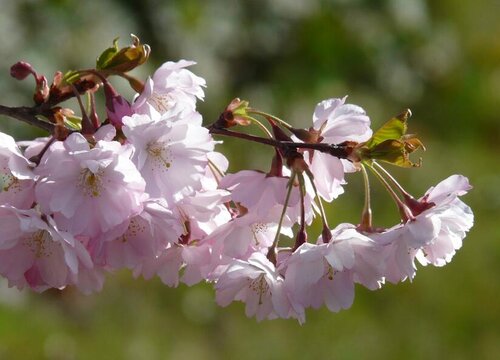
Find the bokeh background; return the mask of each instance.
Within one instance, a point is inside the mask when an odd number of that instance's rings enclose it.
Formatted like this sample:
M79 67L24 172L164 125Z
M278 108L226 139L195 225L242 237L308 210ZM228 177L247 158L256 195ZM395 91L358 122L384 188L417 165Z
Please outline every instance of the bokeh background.
M451 264L443 268L421 268L413 282L387 286L375 293L358 287L352 309L334 315L325 310L308 312L307 324L300 326L292 320L278 320L259 323L245 317L241 303L222 309L215 305L213 290L207 285L169 289L157 281L134 280L128 271L109 276L102 293L85 296L71 289L35 294L8 288L4 280L0 282L0 359L438 359L499 359L500 355L500 235L498 228L500 203L500 106L500 2L496 0L378 0L257 0L249 1L71 0L0 0L0 103L7 105L29 105L33 85L30 79L21 83L9 77L9 66L20 59L31 62L36 69L49 76L58 70L92 67L97 55L117 37L126 45L132 32L152 47L151 60L134 74L143 79L165 60L192 59L199 62L193 71L207 79L206 100L199 107L207 123L213 121L231 99L237 96L249 100L254 107L271 112L299 126L308 127L315 104L325 98L349 95L349 101L366 108L375 128L406 107L413 109L410 130L419 134L428 148L422 169L390 169L416 196L450 174L461 173L469 177L475 189L463 199L475 210L475 225ZM260 146L227 140L220 148L231 160L230 172L245 168L268 169L270 152ZM347 193L329 208L330 223L358 221L364 195L358 174L348 177ZM382 188L375 184L375 223L388 226L396 221L396 210ZM25 140L40 134L29 127L1 117L0 130ZM119 79L115 84L129 96L133 95Z

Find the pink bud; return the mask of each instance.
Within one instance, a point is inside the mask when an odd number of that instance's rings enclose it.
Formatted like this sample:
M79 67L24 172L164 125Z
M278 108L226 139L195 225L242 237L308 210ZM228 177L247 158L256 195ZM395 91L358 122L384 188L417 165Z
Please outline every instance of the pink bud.
M31 74L35 75L35 71L29 63L22 61L20 61L11 66L10 71L10 75L18 80L23 80Z
M121 119L125 116L131 116L133 112L130 105L127 100L125 100L122 96L118 96L111 99L111 106L106 109L107 111L108 119L115 127L120 128L123 124Z
M104 87L104 91L106 99L106 110L109 122L115 126L115 127L119 128L123 125L122 120L123 117L132 115L133 112L129 103L127 100L117 93L115 89L106 81L103 82Z

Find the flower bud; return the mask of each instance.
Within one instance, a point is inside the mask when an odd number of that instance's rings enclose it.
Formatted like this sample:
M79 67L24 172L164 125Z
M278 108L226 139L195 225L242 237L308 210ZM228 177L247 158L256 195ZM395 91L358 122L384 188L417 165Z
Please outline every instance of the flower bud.
M104 91L106 99L106 110L109 122L115 126L120 129L123 124L121 119L125 116L129 116L133 113L130 105L127 100L117 93L115 89L106 81L103 82L104 87Z
M32 66L28 63L23 61L20 61L11 66L10 71L10 75L16 79L19 80L23 80L31 74L35 75L35 72Z

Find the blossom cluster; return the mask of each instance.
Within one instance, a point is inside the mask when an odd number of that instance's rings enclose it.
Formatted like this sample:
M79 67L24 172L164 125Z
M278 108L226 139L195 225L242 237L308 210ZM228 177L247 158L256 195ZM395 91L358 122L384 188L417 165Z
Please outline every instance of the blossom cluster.
M472 188L464 176L453 175L428 190L419 198L412 197L380 166L379 161L397 158L399 163L407 161L407 152L421 143L404 134L389 144L372 130L369 117L361 107L346 102L346 97L327 99L317 104L308 130L295 129L276 117L251 109L246 102L235 99L212 127L204 127L195 104L204 97L205 80L188 70L194 62L183 60L164 64L149 78L130 103L114 92L105 78L100 81L106 92L106 121L95 123L91 132L82 129L69 131L62 137L51 136L17 143L11 136L0 132L0 273L12 286L40 291L73 285L85 293L101 290L106 273L125 268L147 279L157 276L168 286L192 285L204 280L213 284L217 303L224 307L237 300L245 303L246 315L257 319L294 318L303 324L306 309L324 306L334 312L351 307L356 284L376 291L386 282L396 283L415 278L416 264L442 266L451 261L473 223L472 210L458 198ZM401 222L389 228L372 227L371 210L365 205L360 225L344 223L329 227L323 207L344 193L345 173L366 172L367 166L387 186L401 213ZM270 171L244 170L227 174L229 164L225 156L215 150L214 134L241 137L274 145L276 152ZM227 130L232 126L246 126L258 122L251 114L263 115L273 129L264 139ZM321 221L324 229L318 239L309 239L307 228L315 221ZM403 146L394 148L398 140Z

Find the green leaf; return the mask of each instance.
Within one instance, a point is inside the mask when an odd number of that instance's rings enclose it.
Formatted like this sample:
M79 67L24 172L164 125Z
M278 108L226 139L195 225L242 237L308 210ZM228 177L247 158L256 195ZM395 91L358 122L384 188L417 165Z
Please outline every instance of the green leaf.
M394 165L402 167L415 167L420 165L420 163L413 163L409 158L410 152L407 151L405 142L396 140L392 140L390 139L378 144L371 149L370 150L366 157L373 160L378 160L393 164Z
M118 39L120 38L115 38L113 41L113 46L108 48L97 58L96 63L96 69L105 69L107 65L119 51L118 46Z
M370 140L360 146L357 150L357 154L360 160L378 160L390 163L397 166L404 167L414 167L421 165L421 158L418 163L412 162L409 158L409 154L421 148L425 151L425 148L421 141L414 135L410 134L406 134L407 128L407 121L411 114L410 110L407 110L386 122L380 129L376 131Z
M407 120L411 114L410 110L406 110L406 111L395 117L386 122L381 128L374 133L372 137L365 145L366 147L371 148L387 140L394 139L399 139L406 134L407 128Z

